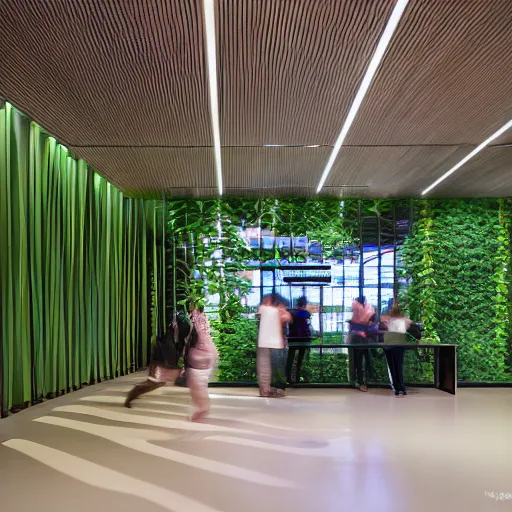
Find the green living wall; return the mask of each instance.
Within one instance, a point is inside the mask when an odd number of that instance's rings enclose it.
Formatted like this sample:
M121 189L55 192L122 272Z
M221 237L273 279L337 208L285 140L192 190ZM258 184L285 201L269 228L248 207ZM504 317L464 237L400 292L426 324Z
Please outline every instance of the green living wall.
M510 231L511 201L503 199L455 200L391 200L323 199L319 200L230 198L222 200L173 200L168 202L168 288L173 287L179 296L201 295L197 279L200 275L210 284L208 292L220 294L220 312L212 316L215 335L220 354L219 380L227 382L255 380L256 321L248 318L241 299L247 289L243 279L232 277L243 268L248 254L237 233L239 227L260 227L279 236L307 236L322 243L325 258L361 251L365 245L392 245L396 248L395 290L402 306L413 320L424 323L426 341L456 343L459 347L459 380L470 382L512 382L510 328ZM345 354L325 354L312 353L304 366L310 382L348 382L348 361ZM432 354L407 351L405 377L409 383L433 382ZM305 257L292 246L284 251L276 247L261 249L250 257L263 262L285 258L292 262L301 262ZM373 359L373 381L386 383L388 378L384 359L376 353ZM169 293L168 308L172 312L173 302Z
M510 295L511 291L510 272L510 218L512 211L512 202L507 199L480 199L471 200L415 201L415 221L412 233L405 244L402 252L404 275L411 282L403 294L403 301L408 307L411 318L421 319L425 327L425 336L431 342L458 343L458 362L459 380L469 382L512 382L510 359L511 347L510 338Z
M165 310L158 305L165 296L163 222L165 217L162 202L129 200L113 186L89 169L85 162L71 157L68 150L7 103L0 110L0 353L2 413L81 386L128 373L146 364L151 340L165 328Z

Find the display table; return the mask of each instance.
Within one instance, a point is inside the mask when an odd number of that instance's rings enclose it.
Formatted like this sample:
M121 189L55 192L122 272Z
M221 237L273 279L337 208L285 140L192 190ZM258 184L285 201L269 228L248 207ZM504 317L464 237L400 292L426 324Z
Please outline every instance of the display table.
M296 343L289 341L289 347L296 347L314 349L320 350L333 348L338 349L344 348L353 349L387 349L400 347L406 349L432 349L434 352L434 386L438 389L451 394L455 395L457 387L457 345L453 344L411 343L397 344L375 343L352 343L330 344Z

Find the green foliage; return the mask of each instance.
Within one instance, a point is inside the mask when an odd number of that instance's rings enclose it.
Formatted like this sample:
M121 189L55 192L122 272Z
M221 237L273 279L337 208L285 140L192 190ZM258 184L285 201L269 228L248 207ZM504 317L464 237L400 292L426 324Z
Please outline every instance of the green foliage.
M324 258L329 258L338 252L348 247L356 242L352 230L347 224L344 209L344 205L338 200L311 201L305 206L308 208L307 226L305 226L305 233L310 240L318 241L322 245Z
M257 324L256 320L247 319L240 316L231 321L229 325L225 325L218 320L212 320L212 331L215 343L219 352L219 357L218 380L221 382L252 382L256 381L256 361L257 339Z
M246 268L243 262L249 258L250 253L245 241L240 237L239 226L233 219L238 217L229 204L220 200L198 201L180 201L168 202L168 229L172 244L189 248L187 260L182 260L180 274L176 276L177 286L184 297L180 302L193 304L199 307L206 306L208 295L220 294L219 314L225 322L229 322L240 310L240 298L250 291L250 283L238 274Z
M414 201L416 219L411 235L399 251L398 265L408 285L399 289L400 302L411 318L424 324L424 342L454 342L459 344L459 379L469 381L512 381L509 365L511 297L510 268L510 218L511 204L509 200L467 200L425 201ZM278 251L276 246L253 254L239 235L239 226L260 227L279 236L305 236L323 245L325 258L357 245L360 232L365 243L376 243L376 227L380 226L381 241L394 239L396 209L407 215L411 201L335 199L308 200L265 198L231 198L227 200L189 201L169 201L168 236L184 253L185 270L181 280L187 296L205 300L205 293L220 293L220 308L216 336L221 348L220 380L255 380L256 327L254 322L243 319L244 310L240 299L248 290L249 283L241 276L242 262L250 258L268 261L285 257L290 261L301 261L302 256L294 248ZM315 382L348 382L348 361L345 354L324 353L321 362L318 353L312 353L304 365L305 379ZM410 382L432 382L432 354L422 354L420 358L413 352L406 351L405 377ZM383 357L374 359L374 379L381 382L389 380ZM199 278L191 280L193 269Z
M420 218L415 226L413 236L406 242L402 256L406 276L411 279L407 294L409 310L412 316L422 320L431 340L439 338L443 343L458 343L459 380L474 382L499 382L510 380L511 376L506 361L509 344L509 316L508 297L510 285L508 275L510 259L509 213L506 202L491 200L468 201L462 200L420 202Z
M496 226L498 245L494 260L495 268L493 279L495 287L494 322L494 340L495 350L506 357L510 333L510 306L509 301L510 287L509 272L511 256L510 251L511 244L510 229L510 200L499 199L499 222Z
M440 341L436 328L438 320L434 295L437 286L435 269L434 265L435 259L435 253L439 250L438 243L435 238L436 230L431 214L431 207L428 201L420 202L420 218L415 224L413 230L413 236L407 240L402 249L401 256L405 276L413 281L408 288L407 303L410 316L414 319L421 319L424 326L424 341L434 343Z
M311 351L305 358L302 369L303 378L300 380L304 382L321 383L348 383L348 358L346 353L331 353L327 348L322 355L318 352Z

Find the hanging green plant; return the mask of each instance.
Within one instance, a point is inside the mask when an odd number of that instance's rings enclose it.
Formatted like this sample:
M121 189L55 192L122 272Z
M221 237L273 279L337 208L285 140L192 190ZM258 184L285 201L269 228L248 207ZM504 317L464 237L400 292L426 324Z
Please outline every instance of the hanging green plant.
M511 248L510 229L510 204L509 200L499 199L498 223L496 226L498 246L494 258L494 265L495 269L493 278L496 292L495 298L494 311L495 316L494 321L495 325L494 332L494 350L506 357L509 342L510 326L510 314L509 295L510 291L509 272L511 256L510 252Z
M305 232L309 240L318 242L322 247L322 251L324 259L329 259L337 256L343 253L344 249L352 246L356 241L353 231L346 221L345 212L345 204L341 201L337 199L335 200L309 201L307 207L309 213L308 218L308 224L306 227Z
M406 300L407 308L411 317L422 322L424 326L424 342L436 343L440 341L436 328L438 319L438 314L435 296L435 290L437 286L434 255L437 243L436 238L436 229L429 201L421 201L419 205L419 217L413 229L413 236L407 239L401 251L401 257L404 269L403 276L411 281L407 290Z

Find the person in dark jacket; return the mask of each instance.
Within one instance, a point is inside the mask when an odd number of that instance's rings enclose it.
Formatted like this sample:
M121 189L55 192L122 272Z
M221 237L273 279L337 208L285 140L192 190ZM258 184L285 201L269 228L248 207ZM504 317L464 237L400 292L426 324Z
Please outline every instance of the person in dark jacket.
M179 375L181 371L179 367L179 359L187 340L192 334L192 327L189 318L184 312L179 312L176 317L176 324L171 324L166 334L162 337L157 339L156 343L152 349L151 360L148 377L146 381L135 386L128 394L124 404L126 407L131 408L131 402L135 399L158 388L163 386L169 382L173 382Z
M306 344L311 342L311 335L310 322L311 314L307 309L308 303L306 297L300 297L297 301L295 308L290 311L292 317L292 321L289 325L289 342ZM298 353L295 376L295 382L299 384L302 364L307 348L297 347L289 347L288 352L287 367L286 365L287 382L292 384L292 371L296 353Z

